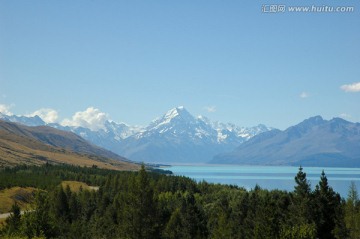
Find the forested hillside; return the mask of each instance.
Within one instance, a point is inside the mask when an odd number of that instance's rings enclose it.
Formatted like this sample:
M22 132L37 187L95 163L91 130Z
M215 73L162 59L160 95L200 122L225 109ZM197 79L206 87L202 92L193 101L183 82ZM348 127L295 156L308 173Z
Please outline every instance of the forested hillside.
M246 239L267 238L292 239L325 238L359 238L360 221L359 202L355 186L351 187L349 196L346 201L331 189L324 172L320 177L318 185L312 190L301 167L295 176L295 189L291 192L274 190L270 191L256 187L250 191L236 186L213 184L205 182L196 182L186 177L170 176L146 171L144 167L138 172L121 172L92 168L84 168L69 166L56 166L48 164L40 167L24 166L0 170L0 188L16 186L30 186L44 189L37 192L33 210L21 215L18 207L14 204L11 216L7 220L1 231L1 236L5 238L16 236L27 238L37 237L50 238L194 238L242 238ZM63 180L74 180L81 181L93 186L100 186L99 191L81 190L77 192L71 191L69 187L63 188L59 186Z

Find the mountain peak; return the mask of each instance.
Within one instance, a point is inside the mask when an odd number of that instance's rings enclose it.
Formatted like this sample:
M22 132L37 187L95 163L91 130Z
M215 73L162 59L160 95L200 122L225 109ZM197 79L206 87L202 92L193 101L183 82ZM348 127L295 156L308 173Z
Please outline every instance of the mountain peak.
M180 106L173 108L166 113L164 117L169 118L173 118L185 112L187 112L187 111L183 106Z
M321 118L323 117L319 115L311 117L308 119L306 119L314 122L321 122L325 119Z
M350 122L342 118L338 117L334 117L334 118L330 120L330 122L345 123L346 124L350 123Z
M177 107L172 109L167 112L163 117L163 121L170 121L175 118L180 118L183 120L187 121L191 120L190 121L194 120L194 118L183 106L179 106Z
M299 124L297 125L300 126L300 125L304 127L304 126L307 127L312 126L319 125L325 122L325 120L319 115L317 116L311 117L303 121Z

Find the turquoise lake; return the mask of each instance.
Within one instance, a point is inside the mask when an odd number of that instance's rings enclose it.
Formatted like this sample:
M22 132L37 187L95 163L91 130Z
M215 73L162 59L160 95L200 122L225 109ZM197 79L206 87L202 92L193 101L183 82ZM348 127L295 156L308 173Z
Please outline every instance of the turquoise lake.
M298 167L280 166L251 166L229 165L175 165L165 168L172 171L176 175L186 176L195 180L200 181L204 180L208 182L216 183L237 185L245 188L249 190L254 188L257 183L261 188L270 189L278 189L282 190L293 191L295 184L294 178L298 171ZM330 185L335 191L340 193L342 197L346 198L348 193L349 187L352 180L356 185L358 190L360 190L360 168L333 168L311 167L304 167L303 171L307 174L307 178L311 183L313 189L319 181L322 170L324 170Z

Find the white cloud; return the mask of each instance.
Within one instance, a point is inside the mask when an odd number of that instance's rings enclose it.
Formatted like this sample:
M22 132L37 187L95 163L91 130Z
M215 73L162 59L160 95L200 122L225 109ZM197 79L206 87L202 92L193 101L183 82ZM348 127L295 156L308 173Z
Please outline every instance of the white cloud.
M216 107L214 106L207 106L203 108L205 109L205 110L210 113L216 112Z
M303 92L299 95L301 99L302 97L304 99L309 97L310 96L309 93L305 92Z
M56 110L48 108L44 108L40 109L27 116L32 116L32 117L37 115L38 116L45 122L48 123L55 123L58 118L58 112Z
M11 106L6 105L4 104L0 104L0 113L1 113L5 115L13 115L12 111L11 113L10 110Z
M100 111L100 110L93 107L89 107L84 111L76 112L72 117L72 119L65 119L60 123L64 126L65 126L86 127L94 131L97 131L101 129L105 129L104 123L108 120L108 116L104 113Z
M356 83L342 85L340 88L344 91L347 92L360 92L360 82L354 82Z

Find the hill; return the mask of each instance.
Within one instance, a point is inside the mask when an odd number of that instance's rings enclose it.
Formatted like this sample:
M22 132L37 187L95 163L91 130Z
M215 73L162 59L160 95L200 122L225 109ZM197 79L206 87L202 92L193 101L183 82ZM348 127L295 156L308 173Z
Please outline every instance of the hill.
M360 167L360 123L352 123L339 118L335 118L331 120L325 120L319 116L315 116L304 121L283 131L277 130L273 130L256 136L241 145L232 152L218 155L210 163L229 164L268 165L281 165L326 166L349 167Z
M84 154L92 154L104 157L120 160L126 160L125 158L118 155L110 151L97 146L90 143L85 140L81 137L71 132L60 130L51 127L45 126L37 126L31 127L20 124L16 124L0 120L0 130L11 133L21 136L27 137L41 142L47 145L58 147Z
M139 165L124 161L125 159L111 152L90 144L78 136L70 132L65 132L45 126L33 127L24 126L16 123L5 122L0 120L0 167L7 166L12 166L20 164L40 165L47 162L52 163L63 163L90 167L94 165L103 168L123 170L131 170L138 169Z

